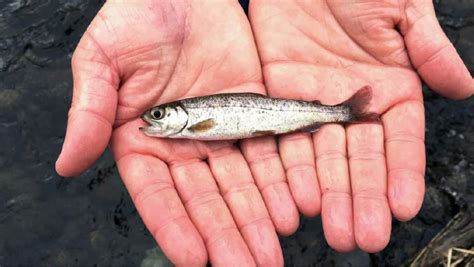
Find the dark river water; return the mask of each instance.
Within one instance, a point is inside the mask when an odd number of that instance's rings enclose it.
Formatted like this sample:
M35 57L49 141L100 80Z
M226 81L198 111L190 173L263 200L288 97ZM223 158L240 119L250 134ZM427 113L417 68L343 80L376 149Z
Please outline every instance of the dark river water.
M111 156L108 152L89 170L76 179L63 179L54 172L54 162L60 150L64 136L67 113L71 98L71 83L70 58L76 44L103 1L63 0L0 0L0 266L67 266L110 266L159 266L168 264L140 219L119 177ZM391 242L382 253L372 254L356 251L346 254L339 254L329 248L324 239L320 219L302 219L299 231L293 236L281 239L286 265L393 265L408 264L413 258L462 208L472 207L474 186L474 98L457 102L448 100L425 90L427 127L426 132L427 157L426 194L423 208L416 218L406 224L394 221ZM474 73L474 1L452 1L435 1L438 18L472 73Z

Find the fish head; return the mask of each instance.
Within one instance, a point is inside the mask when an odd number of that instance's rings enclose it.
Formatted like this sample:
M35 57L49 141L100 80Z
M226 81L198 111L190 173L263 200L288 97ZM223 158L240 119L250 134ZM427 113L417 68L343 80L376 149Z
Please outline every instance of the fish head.
M184 129L187 124L188 120L188 115L186 111L183 107L178 104L169 104L167 105L163 105L152 108L143 113L141 117L143 121L147 122L150 125L147 127L141 127L140 130L149 136L158 137L169 137L175 135L179 133Z

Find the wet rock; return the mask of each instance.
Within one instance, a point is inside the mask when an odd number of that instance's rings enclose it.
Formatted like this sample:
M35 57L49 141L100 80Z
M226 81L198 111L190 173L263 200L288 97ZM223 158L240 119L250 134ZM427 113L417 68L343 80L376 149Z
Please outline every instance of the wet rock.
M141 263L140 267L169 267L173 265L168 261L163 253L159 247L157 247L146 251L146 256Z
M474 35L474 25L468 27L462 28L459 31L459 39L457 43L457 49L471 73L474 73L474 38L470 37Z
M8 89L4 89L0 91L0 107L3 108L10 108L17 106L18 102L17 101L19 98L19 92L14 90Z

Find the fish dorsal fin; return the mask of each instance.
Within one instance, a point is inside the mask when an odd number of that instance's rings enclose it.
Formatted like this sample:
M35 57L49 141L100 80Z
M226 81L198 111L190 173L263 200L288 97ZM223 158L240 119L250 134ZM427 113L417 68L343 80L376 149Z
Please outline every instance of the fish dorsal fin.
M210 118L205 120L204 120L194 124L188 128L189 131L194 132L205 132L213 128L216 124L214 120L215 119Z
M243 96L247 95L252 96L269 97L268 96L263 94L251 92L243 92L239 93L234 93L232 94L239 95L245 95Z
M208 95L213 97L218 96L251 96L268 97L268 96L263 94L251 92L231 92L227 93L220 93L212 95Z

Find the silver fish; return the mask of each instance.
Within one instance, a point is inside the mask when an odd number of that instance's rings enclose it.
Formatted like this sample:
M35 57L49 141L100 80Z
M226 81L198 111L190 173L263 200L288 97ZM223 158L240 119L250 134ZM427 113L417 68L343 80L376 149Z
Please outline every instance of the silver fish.
M150 127L141 127L140 130L149 136L173 138L181 138L201 140L230 140L248 138L267 135L274 135L300 131L315 132L322 124L331 123L340 123L344 124L379 121L379 114L367 112L367 108L372 96L371 88L366 86L360 89L348 100L338 105L329 106L323 105L318 101L309 102L307 101L273 98L258 94L250 93L238 93L220 94L184 99L154 107L144 113L141 117Z

